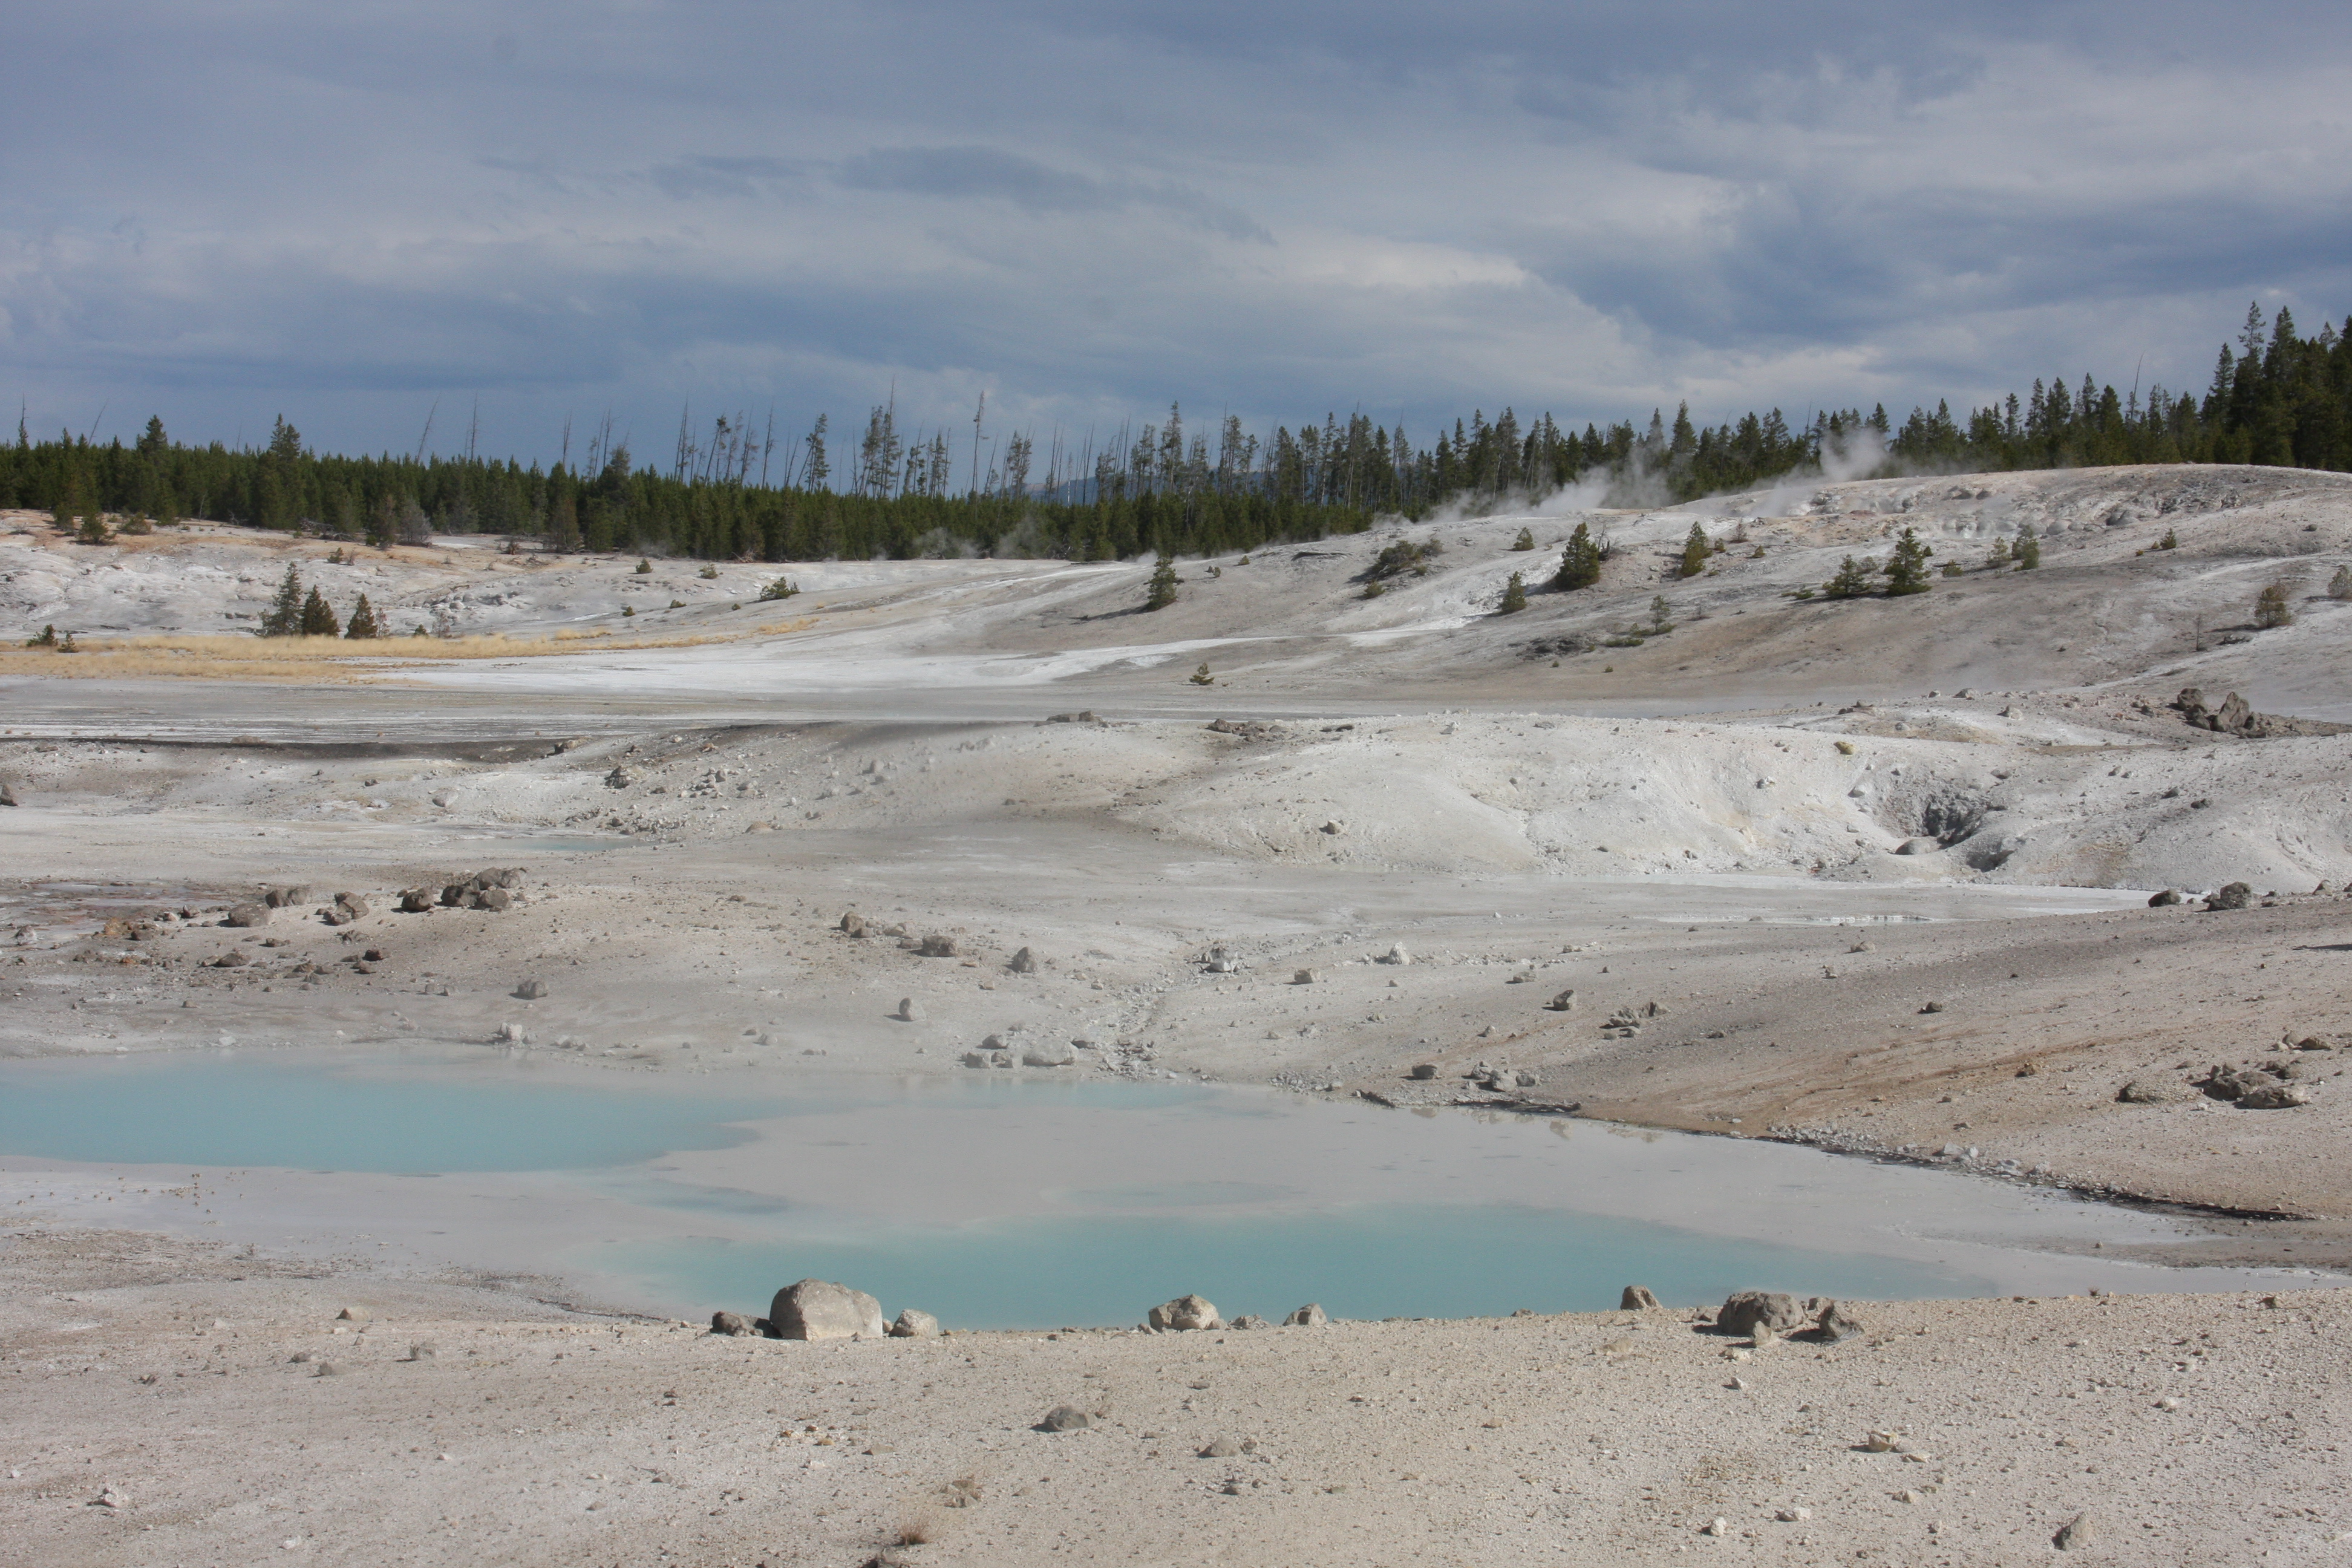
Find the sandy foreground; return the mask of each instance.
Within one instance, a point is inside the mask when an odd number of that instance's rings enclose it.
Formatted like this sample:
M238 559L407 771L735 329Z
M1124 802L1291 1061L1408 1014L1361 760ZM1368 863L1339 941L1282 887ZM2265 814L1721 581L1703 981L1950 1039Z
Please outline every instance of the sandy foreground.
M1447 521L1438 567L1368 602L1359 576L1385 535L1192 563L1179 606L1135 615L1147 566L968 562L796 565L791 621L755 597L777 567L507 557L461 542L331 564L328 546L204 530L106 551L0 531L0 610L112 650L0 661L0 1052L17 1057L398 1043L783 1088L816 1073L1210 1079L1407 1110L1563 1116L1794 1142L2152 1205L2196 1231L2146 1261L2352 1270L2352 607L2322 591L2352 553L2352 483L2273 470L2130 469L1846 485L1597 519L1622 545L1601 591L1489 614L1509 571L1546 571L1571 517ZM2352 1303L2324 1289L1855 1306L1864 1338L1756 1349L1696 1330L1689 1310L1164 1335L1094 1329L853 1345L739 1342L580 1301L560 1280L498 1289L447 1268L112 1227L16 1183L0 1253L0 1560L47 1563L448 1562L688 1563L1094 1561L1601 1562L1726 1551L1769 1562L2011 1563L2068 1550L2127 1562L2323 1561L2349 1531L2333 1447L2352 1402L2330 1354ZM203 642L261 605L289 557L330 588L478 639L462 658L312 650L268 669ZM1971 570L1919 600L1829 605L1786 597L1908 524ZM513 908L399 911L401 891L519 867ZM2185 686L2277 717L2260 738L2191 727L2173 700ZM2252 1110L2194 1089L2218 1065L2295 1087L2284 1109ZM1689 582L1662 574L1693 520L1747 538ZM2045 540L2039 574L1976 571L1990 538L2028 525ZM480 644L562 631L645 645L588 653ZM2253 592L2291 580L2296 623L2252 630ZM267 887L305 889L264 925L221 923ZM1084 1432L1029 1430L1061 1403L1101 1413ZM2236 881L2249 907L2209 913L2200 896ZM368 912L327 924L337 891ZM1914 1451L1860 1452L1874 1429Z

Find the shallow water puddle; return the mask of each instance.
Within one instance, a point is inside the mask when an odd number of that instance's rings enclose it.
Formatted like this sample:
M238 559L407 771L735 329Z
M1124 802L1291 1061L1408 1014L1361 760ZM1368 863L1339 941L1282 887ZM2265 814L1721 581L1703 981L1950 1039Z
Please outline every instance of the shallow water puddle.
M1686 1305L1748 1286L1862 1299L2240 1286L2258 1277L2240 1270L2167 1270L2085 1256L2093 1243L2159 1245L2182 1234L2172 1221L1948 1173L1869 1163L1784 1146L1548 1119L1449 1113L1428 1117L1209 1086L953 1078L818 1082L745 1072L735 1085L536 1061L415 1054L240 1055L0 1064L0 1201L58 1222L163 1228L299 1251L365 1246L398 1264L559 1277L573 1295L663 1312L761 1311L776 1287L808 1275L843 1279L964 1328L1133 1323L1151 1302L1198 1290L1227 1311L1276 1316L1312 1300L1342 1317L1475 1315L1608 1308L1630 1282Z

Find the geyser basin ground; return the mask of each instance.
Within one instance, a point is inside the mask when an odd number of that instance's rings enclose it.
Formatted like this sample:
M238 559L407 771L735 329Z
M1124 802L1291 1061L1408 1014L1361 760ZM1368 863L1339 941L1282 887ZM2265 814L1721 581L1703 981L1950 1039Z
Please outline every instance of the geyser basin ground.
M1747 1286L1874 1299L2229 1287L2307 1276L2152 1267L2098 1255L2160 1248L2187 1232L2168 1219L1948 1173L1859 1162L1786 1146L1538 1117L1407 1113L1211 1087L929 1078L777 1087L749 1072L676 1080L566 1064L381 1052L317 1057L214 1052L131 1060L16 1062L0 1067L0 1192L67 1221L173 1229L270 1248L346 1253L357 1244L402 1268L448 1267L563 1280L566 1295L677 1315L761 1308L775 1286L806 1275L837 1278L963 1328L1126 1323L1153 1301L1197 1289L1231 1312L1276 1315L1312 1299L1340 1317L1456 1316L1606 1308L1626 1282L1647 1283L1669 1302L1699 1302Z

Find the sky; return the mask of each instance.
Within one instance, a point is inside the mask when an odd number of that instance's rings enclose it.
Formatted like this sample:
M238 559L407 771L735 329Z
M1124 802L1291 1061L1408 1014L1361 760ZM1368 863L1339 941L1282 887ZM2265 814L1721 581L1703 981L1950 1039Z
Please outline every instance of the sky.
M607 419L642 458L665 461L682 418L745 412L787 444L824 410L837 433L894 396L901 427L946 428L965 465L979 398L988 443L1016 428L1074 441L1182 406L1189 423L1236 413L1257 429L1361 411L1423 443L1473 408L1605 423L1685 402L1704 423L1755 409L1984 402L2053 375L2202 389L2251 300L2312 330L2352 310L2352 5L2290 3L1679 4L1276 0L747 3L743 0L345 0L340 4L77 2L13 13L0 77L0 384L36 431L131 437L154 414L181 439L260 443L282 414L320 450L464 449L549 462Z

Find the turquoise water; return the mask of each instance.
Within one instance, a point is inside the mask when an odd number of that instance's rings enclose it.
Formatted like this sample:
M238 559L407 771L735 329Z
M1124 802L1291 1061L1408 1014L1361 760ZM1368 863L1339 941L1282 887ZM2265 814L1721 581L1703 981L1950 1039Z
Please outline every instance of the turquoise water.
M249 1211L228 1191L206 1197L214 1237L278 1241L331 1232L404 1238L452 1262L571 1275L602 1298L676 1312L762 1311L775 1289L803 1277L835 1278L961 1328L1131 1324L1151 1302L1198 1290L1226 1311L1279 1315L1311 1300L1340 1317L1456 1316L1610 1308L1628 1282L1687 1305L1750 1287L1870 1300L2003 1293L2020 1288L2000 1250L1921 1243L1903 1231L1917 1215L1960 1215L1969 1232L2020 1236L2102 1213L1946 1173L1875 1166L1780 1146L1511 1118L1486 1123L1188 1085L1010 1081L997 1075L728 1092L720 1080L486 1059L204 1053L161 1058L0 1063L0 1157L219 1170L445 1175L431 1196L351 1179L257 1182ZM465 1229L496 1213L499 1238ZM509 1202L467 1207L476 1189ZM143 1223L121 1208L100 1223Z
M1944 1298L1996 1293L1984 1277L1933 1265L1727 1239L1643 1222L1554 1210L1389 1206L1234 1217L1028 1218L941 1230L893 1227L859 1240L827 1237L765 1243L705 1238L617 1246L599 1252L598 1266L624 1277L690 1283L711 1304L763 1315L777 1287L808 1276L852 1281L895 1310L909 1304L933 1311L952 1327L1128 1326L1151 1304L1192 1291L1209 1297L1227 1317L1251 1311L1277 1321L1292 1309L1314 1300L1337 1318L1500 1316L1521 1308L1545 1312L1613 1309L1626 1283L1646 1284L1668 1305L1716 1301L1744 1287L1868 1300Z
M753 1135L727 1122L781 1111L776 1097L740 1098L631 1084L625 1091L565 1079L415 1071L385 1061L338 1066L255 1057L185 1056L156 1060L0 1063L0 1153L81 1162L399 1173L567 1170L620 1165L653 1159L671 1151L721 1149Z

